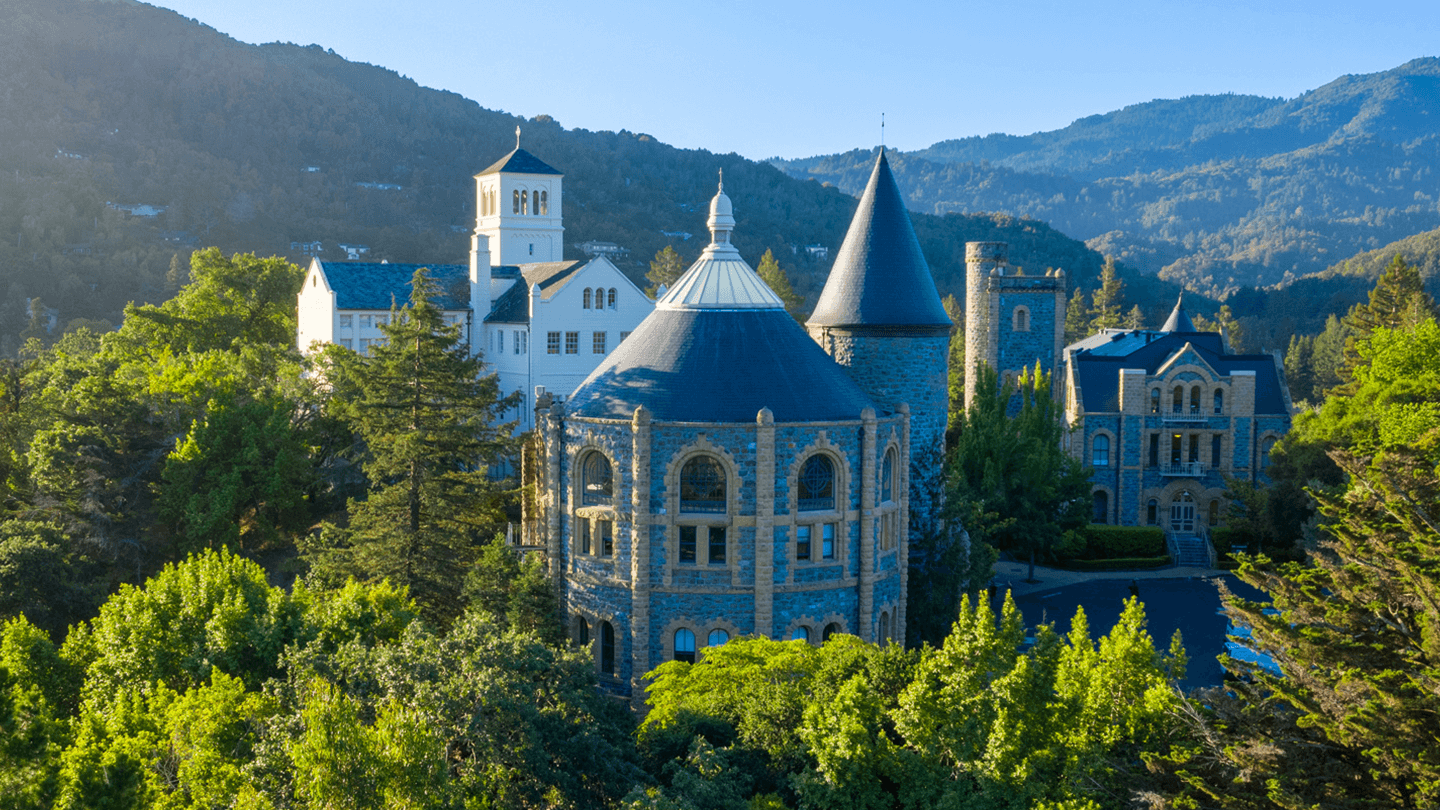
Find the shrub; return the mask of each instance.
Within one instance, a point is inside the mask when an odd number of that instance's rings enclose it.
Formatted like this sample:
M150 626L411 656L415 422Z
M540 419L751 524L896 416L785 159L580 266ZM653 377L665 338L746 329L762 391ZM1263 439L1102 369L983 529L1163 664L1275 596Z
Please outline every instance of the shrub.
M1140 558L1157 557L1167 554L1163 531L1156 527L1144 527L1089 525L1079 532L1084 544L1066 545L1065 550L1071 554L1061 554L1078 560L1112 560L1120 558Z

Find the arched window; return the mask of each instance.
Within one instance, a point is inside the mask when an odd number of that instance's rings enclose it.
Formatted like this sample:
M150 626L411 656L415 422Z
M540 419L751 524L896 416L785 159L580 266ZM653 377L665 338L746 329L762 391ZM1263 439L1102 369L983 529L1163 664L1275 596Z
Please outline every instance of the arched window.
M600 630L601 644L600 666L602 673L609 675L615 675L615 635L613 627L609 621L602 621Z
M591 307L592 292L591 288L584 288L582 296L582 309L590 309Z
M726 474L718 460L708 456L698 456L687 461L681 471L680 480L680 511L685 512L716 513L724 513L727 507Z
M487 216L489 212L489 195L488 190L481 191L479 205L480 203L480 216Z
M833 636L843 632L843 629L839 623L832 622L826 625L822 634L822 641L827 641Z
M792 631L791 640L802 640L808 642L810 637L809 628L801 624Z
M1219 415L1223 414L1224 396L1223 390L1217 389L1214 393L1213 398L1214 402L1213 411L1215 415Z
M587 646L590 642L590 631L589 624L583 616L576 616L575 621L575 631L574 635L576 644L581 647Z
M608 308L615 309L617 302L617 290L614 288L610 288L608 292Z
M890 625L891 623L890 614L886 611L882 611L879 620L879 641L883 643L889 640L892 634Z
M798 510L803 511L828 511L835 509L834 484L834 471L833 464L827 456L817 453L806 460L801 471L798 490Z
M529 213L529 198L528 191L524 190L521 190L520 195L520 214L525 215Z
M1108 493L1102 490L1098 490L1093 493L1093 510L1092 523L1103 524L1108 523Z
M695 635L690 629L682 628L674 632L674 660L695 663Z
M1160 413L1161 407L1161 392L1159 388L1153 388L1150 393L1151 413L1157 414Z
M1147 525L1158 525L1158 499L1150 498L1147 504Z
M512 194L512 214L519 214L521 210L521 194L519 190L514 190Z
M882 503L894 500L894 481L895 453L893 449L886 451L882 462L880 484L880 499Z
M491 214L498 213L498 203L497 205L498 192L492 188L489 193L490 195L490 210Z
M548 190L536 191L536 202L535 211L536 215L548 215Z
M728 642L729 638L728 632L722 629L714 629L709 634L707 640L707 646L711 647L720 646Z
M1013 331L1022 332L1026 332L1030 331L1030 314L1027 308L1022 306L1014 308L1013 315Z
M1183 399L1184 391L1182 386L1176 386L1173 391L1172 412L1178 414L1183 412Z
M1108 466L1110 446L1110 440L1108 436L1104 435L1097 435L1093 438L1092 445L1092 466Z
M1208 525L1213 527L1219 524L1220 503L1218 499L1212 499L1209 504L1208 517Z
M1195 386L1191 389L1190 412L1193 415L1199 415L1201 408L1201 390L1199 386Z
M582 482L582 505L610 505L613 501L613 480L611 464L607 457L599 451L592 451L586 455L581 466Z

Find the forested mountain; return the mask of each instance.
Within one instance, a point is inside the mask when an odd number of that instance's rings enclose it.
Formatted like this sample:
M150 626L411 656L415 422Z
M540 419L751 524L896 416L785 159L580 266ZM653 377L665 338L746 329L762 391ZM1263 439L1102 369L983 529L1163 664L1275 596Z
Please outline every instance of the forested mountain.
M1424 57L1383 73L1344 77L1289 100L1236 95L1204 96L1154 101L1078 120L1064 129L1021 136L999 134L940 142L926 149L892 156L892 164L913 210L934 213L988 211L1037 218L1132 266L1216 295L1249 285L1271 285L1323 270L1337 260L1440 225L1435 173L1440 164L1440 59ZM861 173L872 152L861 151L775 163L794 176L824 180L852 193L864 182Z
M117 322L126 301L162 301L180 287L190 250L204 246L305 259L291 243L321 241L328 258L343 258L339 243L366 244L369 258L420 262L463 261L474 216L471 176L513 148L516 124L522 125L524 146L566 173L566 254L578 258L578 245L592 238L615 242L631 250L627 272L639 281L655 251L672 243L688 263L704 245L706 205L722 166L737 213L736 243L752 264L771 248L801 294L814 303L830 263L810 256L803 246L838 248L857 202L840 190L790 178L772 166L731 155L673 148L641 133L570 130L545 114L529 120L490 110L453 93L424 88L389 69L350 62L318 45L247 45L169 11L137 3L96 0L0 0L0 291L0 348L13 353L17 335L29 327L28 298L58 310L58 327L80 318ZM1012 263L1037 271L1059 266L1088 290L1099 273L1101 256L1039 221L1003 215L916 216L916 228L943 293L963 294L964 242L994 238L1011 242ZM1176 287L1133 278L1131 293L1148 307L1172 299Z

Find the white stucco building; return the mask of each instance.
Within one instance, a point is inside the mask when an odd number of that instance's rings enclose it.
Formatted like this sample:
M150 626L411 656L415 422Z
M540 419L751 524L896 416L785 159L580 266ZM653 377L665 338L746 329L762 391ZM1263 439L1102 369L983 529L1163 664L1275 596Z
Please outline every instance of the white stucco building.
M463 337L499 376L502 393L520 392L522 398L516 414L522 431L532 428L536 392L568 396L653 309L653 302L603 255L586 261L563 259L562 174L519 147L476 176L477 225L472 236L469 264L423 264L442 289L438 303L448 323L461 324ZM378 326L390 316L392 306L405 304L410 295L409 282L419 265L381 262L332 262L313 259L299 297L297 344L305 352L318 343L334 343L363 352L383 337Z

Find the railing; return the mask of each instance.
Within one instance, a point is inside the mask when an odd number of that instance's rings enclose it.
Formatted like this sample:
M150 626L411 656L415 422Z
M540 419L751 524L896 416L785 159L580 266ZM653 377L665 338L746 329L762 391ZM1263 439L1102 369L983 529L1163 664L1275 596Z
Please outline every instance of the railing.
M1217 554L1211 541L1207 527L1197 521L1196 530L1196 534L1204 543L1209 568L1214 569L1217 563Z
M1205 474L1205 465L1197 461L1190 462L1172 462L1160 467L1161 476L1174 477L1198 477Z
M1203 423L1207 422L1209 417L1203 412L1193 411L1188 413L1178 412L1168 412L1162 415L1162 422L1165 424L1186 424Z
M1173 530L1167 528L1164 533L1166 547L1171 559L1172 565L1178 565L1180 562L1180 552L1178 544L1175 538L1175 534Z

